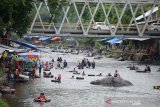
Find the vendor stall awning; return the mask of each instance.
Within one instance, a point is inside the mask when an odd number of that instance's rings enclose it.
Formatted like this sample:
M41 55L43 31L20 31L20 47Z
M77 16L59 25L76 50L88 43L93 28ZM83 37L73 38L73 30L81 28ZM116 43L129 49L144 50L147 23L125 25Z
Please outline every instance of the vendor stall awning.
M142 41L150 39L151 38L125 38L128 40L135 40Z
M123 40L119 40L115 42L115 43L119 44L123 42Z
M13 51L17 52L21 52L22 50L23 49L19 49L14 47L7 46L2 44L0 44L0 49L1 51L0 52L4 50L8 50L9 52L13 52Z
M96 40L98 41L104 41L110 39L108 38L105 38L101 39Z
M118 44L118 41L121 42L119 41L123 39L121 38L114 38L105 42L112 44L113 44L117 42Z
M3 52L7 49L0 47L0 54L2 54L2 52Z
M12 39L9 40L23 46L34 49L39 51L40 49L35 45L23 42L22 42Z
M41 37L38 39L43 41L51 38L52 37Z

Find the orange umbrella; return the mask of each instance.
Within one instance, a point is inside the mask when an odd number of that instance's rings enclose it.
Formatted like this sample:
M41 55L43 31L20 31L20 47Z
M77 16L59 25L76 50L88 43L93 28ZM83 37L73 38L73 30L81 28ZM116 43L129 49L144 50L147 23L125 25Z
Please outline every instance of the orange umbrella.
M56 41L61 40L61 37L56 37L58 36L54 37L50 40L52 40Z

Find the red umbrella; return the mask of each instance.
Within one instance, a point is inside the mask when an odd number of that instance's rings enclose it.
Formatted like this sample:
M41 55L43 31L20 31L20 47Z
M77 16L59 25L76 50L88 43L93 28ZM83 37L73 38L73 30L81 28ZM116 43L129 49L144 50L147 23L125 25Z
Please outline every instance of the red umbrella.
M61 37L56 37L58 36L54 37L50 40L57 41L61 40Z

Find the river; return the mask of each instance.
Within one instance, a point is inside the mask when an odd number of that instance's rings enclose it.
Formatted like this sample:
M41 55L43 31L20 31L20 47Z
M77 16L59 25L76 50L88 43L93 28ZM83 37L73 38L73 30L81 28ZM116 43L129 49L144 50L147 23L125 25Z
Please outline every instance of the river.
M93 57L86 57L83 54L75 55L68 54L64 55L60 53L53 53L41 53L43 61L50 60L53 56L54 60L61 56L62 58L67 60L69 67L65 69L59 70L61 69L55 69L57 62L54 62L54 67L51 71L53 75L57 76L58 74L62 74L62 83L55 83L51 82L52 78L38 78L34 80L31 80L27 83L11 83L12 88L16 88L16 93L13 95L3 95L2 98L6 100L11 107L133 107L159 107L160 103L160 90L154 90L153 87L155 85L160 85L160 72L157 72L158 66L154 65L150 65L151 69L151 73L137 73L133 70L126 68L131 62L140 68L144 69L144 65L137 65L136 63L128 61L118 61L114 59L110 58L104 58L100 60L95 60L96 64L95 69L90 69L86 68L82 70L77 70L82 73L84 70L86 74L97 74L101 73L104 75L101 77L94 77L84 76L84 80L70 79L73 74L66 71L72 70L78 64L78 60L81 61L84 57L90 59L88 60L93 61ZM91 85L90 82L93 80L104 78L109 72L113 75L116 68L123 79L128 80L133 83L133 86L116 88L118 87L107 87L95 85ZM47 98L51 99L51 102L47 103L36 103L32 100L42 92L44 92Z

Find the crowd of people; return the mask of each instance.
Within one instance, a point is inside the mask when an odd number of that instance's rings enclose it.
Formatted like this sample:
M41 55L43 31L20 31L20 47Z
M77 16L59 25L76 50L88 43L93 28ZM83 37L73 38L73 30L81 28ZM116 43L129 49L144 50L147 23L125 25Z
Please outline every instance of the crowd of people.
M77 65L78 69L84 69L84 67L88 68L92 67L93 70L95 67L95 63L94 59L91 63L88 59L84 58L80 63L79 61L78 67Z

